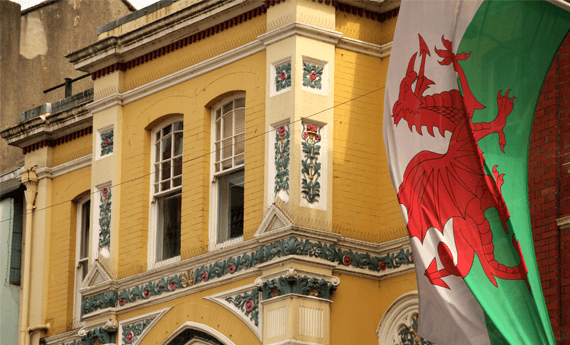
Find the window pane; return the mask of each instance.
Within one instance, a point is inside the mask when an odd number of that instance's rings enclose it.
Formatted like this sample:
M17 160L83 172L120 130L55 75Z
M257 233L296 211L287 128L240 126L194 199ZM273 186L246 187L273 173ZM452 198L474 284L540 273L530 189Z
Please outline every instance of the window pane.
M235 111L235 133L238 133L245 132L245 109L243 108Z
M167 161L167 162L162 163L162 180L165 180L171 177L171 161Z
M82 277L81 280L83 281L85 278L88 272L88 262L86 261L80 263L80 268L82 273Z
M244 152L245 144L245 134L239 134L235 136L235 150L234 154L236 155L240 154Z
M183 150L183 136L182 132L175 134L174 152L174 156L177 156L182 154Z
M232 160L231 158L222 162L222 170L224 170L228 169L232 167Z
M223 159L230 158L232 155L232 138L231 138L223 141Z
M161 184L161 191L165 191L169 189L170 189L170 179L169 181L163 182Z
M154 187L154 193L158 193L159 191L159 184L155 184Z
M220 171L220 164L222 163L216 163L215 166L215 171L216 173Z
M233 134L233 116L230 115L232 114L230 114L223 117L223 137L224 139L232 136Z
M243 165L244 163L244 154L240 154L242 155L235 156L235 166Z
M235 100L235 108L245 107L245 98L240 98Z
M155 182L158 182L159 181L160 173L160 166L159 164L155 164L155 174L154 172L155 178Z
M90 223L90 200L82 204L81 211L81 228L80 251L80 260L88 257L89 248L88 247L89 243ZM85 266L85 275L87 271L87 266Z
M163 138L162 145L162 160L168 159L171 158L172 154L172 136L170 135L166 136L168 137Z
M217 109L215 113L216 114L215 117L217 121L221 116L221 108L219 109Z
M223 106L223 110L222 112L225 116L225 114L233 109L233 102L229 102L231 103L228 103Z
M215 162L218 162L220 159L220 153L221 155L220 148L221 143L220 145L220 143L216 143L215 146Z
M221 120L218 120L216 123L216 133L215 140L218 141L221 139Z
M182 121L174 123L174 131L184 130L183 129L183 122Z
M158 142L160 140L161 136L161 131L158 131L156 134L156 142Z
M244 170L240 170L223 176L219 179L218 222L218 242L223 242L229 239L239 237L243 235L244 191Z
M180 158L175 158L173 161L173 176L177 176L182 174L182 157L178 157Z
M155 153L156 151L155 158L155 162L159 162L160 160L160 142L157 142L155 145Z
M170 125L166 126L163 130L163 136L165 136L170 133L171 133L172 127L172 125Z
M177 187L181 185L182 178L180 177L173 179L173 187Z
M158 211L159 219L157 235L157 261L161 261L180 255L180 236L181 214L181 193L177 193L158 198Z

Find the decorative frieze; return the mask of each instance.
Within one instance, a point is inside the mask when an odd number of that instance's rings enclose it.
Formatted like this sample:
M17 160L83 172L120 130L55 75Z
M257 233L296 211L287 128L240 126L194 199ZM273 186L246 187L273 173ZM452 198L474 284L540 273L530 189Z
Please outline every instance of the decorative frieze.
M249 317L250 320L254 322L255 326L258 326L259 302L258 293L258 289L255 289L249 293L239 294L233 297L229 296L224 299L228 302L232 304L245 314L246 317Z
M81 310L83 315L93 312L100 309L115 307L119 299L117 292L113 291L105 293L88 298L84 299L81 304Z
M101 157L105 155L113 152L113 148L114 130L110 130L101 134L101 150L100 155Z
M322 82L323 78L324 66L319 65L303 61L303 86L315 89L322 90Z
M146 320L128 325L122 326L122 338L123 344L131 344L136 341L146 328L150 324L151 324L154 318L148 318Z
M85 315L100 309L110 308L116 306L121 307L139 300L144 300L190 286L208 281L212 279L234 274L240 271L249 269L273 259L292 255L319 258L346 267L353 267L359 269L364 269L376 272L399 268L403 265L409 265L413 263L410 249L402 249L396 253L388 253L383 256L373 256L368 253L361 253L335 247L335 245L312 241L308 239L301 240L294 237L290 237L270 244L261 246L254 252L233 257L175 275L163 278L123 290L119 293L113 291L84 299L82 303L82 313ZM246 299L246 294L242 294L243 307L246 312L249 308L251 313L257 312L255 299L250 305ZM311 282L311 286L316 285L320 289L321 280L317 282ZM233 297L233 304L238 303L238 297ZM323 292L318 292L318 296L329 296ZM299 278L301 282L302 284L305 278Z
M106 247L110 248L110 235L111 213L111 198L112 196L110 187L106 187L101 190L100 195L100 202L99 209L100 207L99 223L100 227L99 236L99 249Z
M319 179L321 175L321 162L319 161L321 145L318 144L321 142L321 128L310 124L303 124L302 141L302 146L303 158L301 161L301 171L303 178L302 177L301 191L304 199L311 203L319 202L320 194L320 184Z
M286 89L291 87L291 62L287 62L289 63L282 64L278 66L275 66L275 86L276 92Z
M294 237L278 241L268 245L261 246L257 251L213 263L208 266L203 266L195 270L194 276L194 280L196 284L207 281L216 277L221 277L228 274L233 274L238 271L248 269L277 257L282 257L293 255L306 256L320 258L344 266L352 266L356 268L372 270L377 272L397 268L403 265L407 265L412 264L411 253L409 249L402 249L397 253L389 253L382 257L372 256L367 253L360 253L336 248L334 244L329 244L318 242L312 242L308 239L304 240L300 240Z
M288 194L289 194L289 172L290 150L290 129L289 125L282 125L276 130L275 147L275 167L276 171L275 176L275 189L274 187L275 197L282 190Z
M291 294L298 294L308 296L317 297L325 299L330 299L332 292L336 289L336 285L329 283L324 279L319 279L315 277L310 277L306 276L300 277L289 277L282 276L265 281L259 288L259 291L262 292L263 298L265 300L284 295Z
M136 286L132 288L121 291L118 296L118 302L119 306L123 306L128 303L132 303L142 299L148 299L150 297L172 292L178 289L187 287L193 284L191 278L192 274L188 272L184 272L184 273L166 278L163 278L158 281L152 281L145 284Z

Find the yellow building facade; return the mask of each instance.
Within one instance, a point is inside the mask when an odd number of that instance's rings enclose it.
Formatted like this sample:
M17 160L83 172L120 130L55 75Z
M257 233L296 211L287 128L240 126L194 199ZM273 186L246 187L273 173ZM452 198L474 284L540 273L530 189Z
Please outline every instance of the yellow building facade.
M382 135L382 112L385 81L399 2L305 0L249 1L180 0L164 1L98 28L98 41L66 56L76 69L91 73L95 86L61 107L44 107L1 134L9 143L24 149L26 165L22 180L28 189L21 316L20 344L74 345L117 344L420 344L415 334L418 305L413 260L401 213L389 175Z

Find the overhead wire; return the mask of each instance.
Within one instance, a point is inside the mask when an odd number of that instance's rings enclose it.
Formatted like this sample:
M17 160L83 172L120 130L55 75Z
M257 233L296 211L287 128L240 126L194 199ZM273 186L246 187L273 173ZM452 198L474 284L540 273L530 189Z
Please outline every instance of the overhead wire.
M334 109L338 107L359 99L386 88L384 86L345 101L328 108L319 111L305 117L303 118L309 118L317 115ZM150 176L157 172L152 172L147 174L146 174L112 185L106 188L112 188L145 178L145 177ZM36 212L46 210L53 207L66 204L73 201L75 199L70 199L64 201L41 208L35 209ZM260 133L244 140L244 143L251 140L278 130L277 128ZM212 154L217 151L211 151L195 157L194 157L182 162L182 164L190 162L204 157ZM12 217L0 221L0 223L11 220L12 220L18 217ZM88 195L94 195L102 191L93 191ZM292 124L302 121L302 118L289 123ZM24 217L28 213L23 213L21 217Z

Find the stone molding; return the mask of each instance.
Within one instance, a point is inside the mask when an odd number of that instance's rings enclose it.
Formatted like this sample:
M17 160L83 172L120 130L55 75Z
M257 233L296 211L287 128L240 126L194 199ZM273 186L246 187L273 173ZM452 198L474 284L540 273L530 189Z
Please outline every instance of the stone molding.
M297 35L336 45L343 36L344 35L340 32L321 28L303 23L293 22L264 34L258 36L258 40L262 42L266 46L295 35Z
M54 178L71 172L91 165L92 161L92 154L90 154L71 161L58 165L54 167L48 167L38 168L37 173L38 179L50 178Z
M346 37L342 37L336 47L339 48L364 54L373 56L381 58L385 58L390 56L391 51L392 47L392 42L382 45L378 45Z
M44 140L53 140L92 126L92 115L87 109L85 103L76 107L53 114L49 114L45 116L39 116L13 127L0 132L0 136L7 141L9 145L20 147L22 148L37 142Z
M189 329L197 330L207 334L215 338L224 345L236 345L232 341L220 332L206 325L191 321L187 321L179 327L164 341L163 341L161 345L168 345L180 335L185 331Z
M117 344L126 345L123 338L124 327L132 325L140 322L144 322L145 320L152 319L152 321L143 329L141 334L137 336L135 340L127 345L136 345L140 344L146 335L159 321L163 316L171 310L174 306L169 307L141 315L128 319L120 321L118 329L117 338Z
M243 321L256 335L262 342L262 330L261 323L262 315L259 309L259 298L255 306L257 314L258 323L256 326L256 323L233 303L229 302L226 298L233 297L254 291L257 293L257 286L253 284L249 284L240 287L204 297L204 299L209 300L216 303L229 310Z

